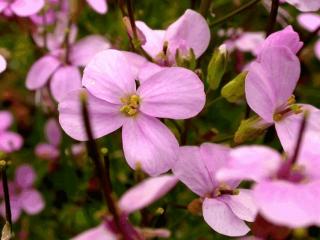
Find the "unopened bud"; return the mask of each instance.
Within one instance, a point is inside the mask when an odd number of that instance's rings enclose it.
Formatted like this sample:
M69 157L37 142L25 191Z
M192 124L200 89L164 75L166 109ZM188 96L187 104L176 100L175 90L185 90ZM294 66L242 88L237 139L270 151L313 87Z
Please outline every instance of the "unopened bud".
M176 53L175 58L177 66L187 68L191 70L194 70L196 67L196 57L194 52L192 48L190 48L188 54L186 55L182 55L178 48L176 51Z
M218 88L220 84L222 78L226 70L228 58L227 49L226 51L226 47L223 43L219 48L215 50L211 59L208 66L207 81L209 85L210 88L214 90Z
M269 124L263 121L259 116L256 115L242 121L241 122L239 127L235 134L234 139L235 144L240 144L247 141L251 141L256 139L257 138L262 135L269 126Z
M221 91L221 95L229 102L233 103L237 102L244 97L245 93L244 89L245 85L245 79L247 75L247 72L242 72L224 86Z

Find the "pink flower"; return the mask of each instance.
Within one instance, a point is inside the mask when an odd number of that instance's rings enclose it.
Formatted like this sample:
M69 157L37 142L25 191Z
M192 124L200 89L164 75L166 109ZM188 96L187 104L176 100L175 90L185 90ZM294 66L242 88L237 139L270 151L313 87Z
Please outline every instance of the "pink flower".
M146 41L142 46L142 47L151 57L155 59L158 64L168 66L175 65L175 58L177 51L184 57L189 58L192 49L196 58L200 57L208 47L210 39L210 30L206 21L199 13L189 9L176 21L169 26L166 30L151 30L144 22L138 21L136 22L137 28L145 35Z
M268 220L276 224L287 226L292 228L305 227L313 225L320 225L320 209L317 203L320 195L319 186L320 188L319 159L320 155L318 138L312 132L304 136L304 140L297 159L294 164L292 160L294 149L287 153L287 157L284 161L282 156L271 148L260 146L245 146L236 148L230 152L230 162L222 169L218 173L217 177L222 181L228 181L240 179L247 179L257 182L253 188L253 197L262 215Z
M252 199L250 190L242 189L235 189L241 181L218 181L216 177L217 172L228 164L230 148L215 144L205 143L198 147L191 146L180 148L179 159L173 169L174 175L191 189L195 193L200 196L203 201L202 206L202 212L204 219L208 224L212 228L219 233L229 236L242 236L251 231L244 221L254 222L256 214L256 207Z
M10 153L14 151L18 150L22 147L23 141L22 137L18 134L10 131L8 129L11 125L13 121L13 118L10 112L6 111L0 111L0 152Z
M103 14L105 14L108 10L107 0L86 0L87 2L91 7L93 9L98 13Z
M13 222L16 222L19 218L22 212L23 211L29 215L33 215L37 214L43 210L45 206L45 203L41 194L41 193L34 188L32 186L36 178L36 174L31 166L26 164L20 166L16 169L14 182L9 182L9 188L12 217ZM2 201L1 208L1 212L0 210L1 215L5 217L5 212L4 201ZM2 189L0 193L3 193Z
M294 6L301 11L305 12L318 11L320 8L320 2L317 0L281 0L281 2L286 2Z
M65 132L73 138L82 141L87 139L80 107L79 95L82 90L87 93L91 124L95 138L100 138L122 127L122 137L124 153L126 159L131 168L135 169L139 166L150 175L158 175L167 171L172 167L177 158L178 143L175 137L171 132L158 118L185 119L193 117L199 113L205 104L205 96L203 83L196 74L189 70L177 67L166 68L141 82L137 90L136 83L138 72L136 66L127 60L135 55L115 50L107 50L97 54L85 68L82 84L86 89L71 92L59 103L59 121Z
M300 14L297 19L300 25L310 32L313 32L320 28L320 15L316 14L308 13L304 13L306 14ZM319 37L315 44L314 50L315 52L316 57L320 60L320 31L319 29L318 35Z
M143 236L144 229L134 228L128 223L127 218L128 215L134 212L144 208L161 198L171 190L175 186L178 181L174 176L168 175L163 175L161 176L147 179L130 189L123 195L119 201L119 207L122 212L121 220L122 224L128 225L127 228L132 228L133 234L142 234ZM98 226L88 230L71 239L73 240L92 240L90 239L99 240L114 240L118 239L117 234L113 227L114 224L113 219L109 218L105 222ZM154 234L154 237L170 237L170 232L165 229L148 229L149 233Z
M43 88L49 81L51 93L55 100L59 101L69 92L81 87L81 74L78 67L85 66L96 53L102 50L109 48L110 46L106 39L98 35L91 35L86 37L75 43L74 40L76 35L72 27L71 30L69 44L70 46L68 50L61 48L65 37L64 32L67 26L66 21L62 21L62 23L57 25L56 31L51 35L48 36L48 45L50 52L46 55L35 62L32 66L28 73L26 81L26 85L29 90L37 90Z
M10 1L6 0L0 0L0 13L2 13L7 16L10 16L14 14L21 17L26 17L35 14L41 10L45 4L45 0L14 0Z
M6 66L7 68L7 63L5 59L1 54L0 56L0 72L1 74L4 70L5 72Z

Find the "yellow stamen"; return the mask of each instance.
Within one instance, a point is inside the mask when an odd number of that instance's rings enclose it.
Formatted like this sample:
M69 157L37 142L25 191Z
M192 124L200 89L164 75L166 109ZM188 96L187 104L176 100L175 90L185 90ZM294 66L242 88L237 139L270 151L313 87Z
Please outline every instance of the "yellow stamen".
M128 97L122 98L120 100L123 104L123 105L120 109L121 112L125 114L125 115L130 117L135 116L138 112L139 110L140 98L138 95L134 94Z

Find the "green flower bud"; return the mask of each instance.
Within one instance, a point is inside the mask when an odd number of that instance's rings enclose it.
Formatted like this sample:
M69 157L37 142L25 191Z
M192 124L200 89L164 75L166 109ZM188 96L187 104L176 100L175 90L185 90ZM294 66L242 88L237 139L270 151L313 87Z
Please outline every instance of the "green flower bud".
M245 93L244 91L244 87L245 79L247 75L247 72L242 72L224 86L221 91L221 95L229 102L234 103L238 101L243 98Z
M240 144L245 142L254 140L263 134L265 131L269 126L269 124L264 122L259 116L255 115L251 117L242 121L241 122L239 127L235 134L234 139L235 144Z
M176 50L175 61L176 59L177 66L187 68L191 70L194 70L196 67L196 57L194 52L192 48L189 51L188 55L182 55L179 50L179 49Z
M222 78L226 70L228 58L226 47L223 43L219 48L215 50L211 59L208 66L207 81L209 85L209 87L213 90L217 89L219 86Z

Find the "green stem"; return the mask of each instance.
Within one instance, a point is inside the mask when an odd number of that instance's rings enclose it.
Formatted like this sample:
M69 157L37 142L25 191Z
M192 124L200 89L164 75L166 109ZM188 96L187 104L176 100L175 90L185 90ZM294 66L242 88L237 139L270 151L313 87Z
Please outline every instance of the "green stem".
M202 16L205 17L206 17L208 11L210 7L211 1L212 0L201 0L200 7L199 11Z
M12 218L10 202L10 196L9 192L8 181L6 171L7 167L7 163L5 163L4 166L1 167L1 172L2 182L4 197L5 206L6 220L10 225L11 233L12 231Z
M279 5L279 0L272 0L271 10L269 18L268 23L266 30L266 35L268 36L273 32L276 22L278 13Z

